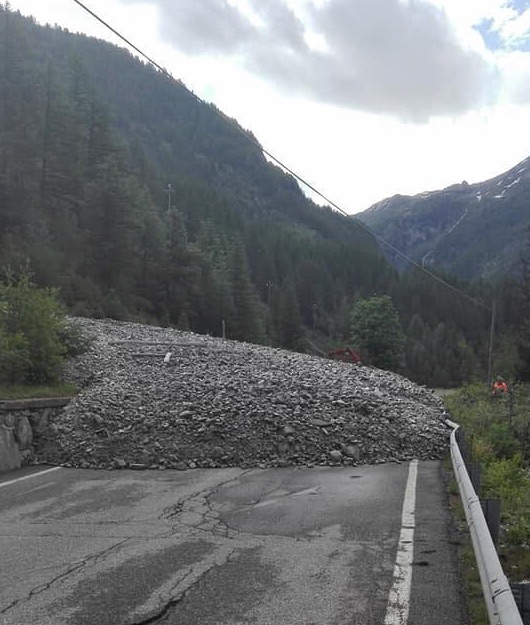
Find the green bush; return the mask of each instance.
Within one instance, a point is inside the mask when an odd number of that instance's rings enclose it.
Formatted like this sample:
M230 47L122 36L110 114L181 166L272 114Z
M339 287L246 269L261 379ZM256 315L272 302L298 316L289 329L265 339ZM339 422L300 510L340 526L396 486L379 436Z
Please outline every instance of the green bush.
M57 299L57 294L54 290L38 288L25 277L14 283L0 285L0 383L6 384L25 383L35 384L56 382L59 378L61 365L65 354L65 348L60 338L60 334L64 328L64 313Z
M11 385L24 378L24 374L29 364L28 347L28 343L26 337L21 334L8 334L0 327L0 382L6 383Z
M526 517L520 514L508 522L506 532L506 540L510 545L519 546L528 546L530 542L530 520Z
M520 443L516 438L514 432L514 428L504 421L499 423L492 423L489 433L491 446L497 458L508 459L513 457L520 451Z
M521 458L518 453L511 458L502 459L494 461L484 467L484 471L482 483L484 496L496 497L500 497L508 508L515 509L524 504L525 496L525 492L530 488L530 481L522 465Z
M58 330L58 337L64 348L66 357L75 357L87 351L93 340L84 335L77 325L69 320L67 320Z
M483 480L483 497L499 497L501 501L501 519L505 532L505 539L509 545L527 545L530 541L530 479L522 464L521 457L517 454L510 458L494 461L484 467Z
M446 404L451 414L451 419L461 425L471 446L472 460L481 463L483 467L481 497L499 497L501 501L501 519L503 530L503 541L509 546L518 547L530 545L530 478L528 473L530 417L529 389L522 385L512 385L511 396L506 400L491 400L488 386L482 385L469 386L446 398Z

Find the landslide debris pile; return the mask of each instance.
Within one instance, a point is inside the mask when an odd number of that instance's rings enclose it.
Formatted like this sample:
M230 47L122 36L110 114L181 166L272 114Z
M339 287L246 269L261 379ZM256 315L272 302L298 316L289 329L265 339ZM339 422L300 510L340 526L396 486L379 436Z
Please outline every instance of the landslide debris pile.
M47 434L38 443L38 461L80 467L115 468L193 468L198 467L320 465L355 465L419 459L438 459L444 454L448 439L441 401L427 390L398 375L371 368L291 352L146 325L106 320L74 319L82 333L92 338L90 350L69 363L66 375L83 389L51 423Z

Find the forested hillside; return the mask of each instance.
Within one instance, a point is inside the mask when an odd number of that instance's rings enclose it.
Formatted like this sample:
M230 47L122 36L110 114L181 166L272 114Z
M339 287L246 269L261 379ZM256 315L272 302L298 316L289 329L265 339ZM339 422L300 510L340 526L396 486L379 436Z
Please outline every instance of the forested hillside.
M258 143L225 119L212 106L200 102L185 87L115 46L56 28L43 27L0 4L0 267L8 280L28 265L37 284L57 287L67 308L76 315L140 320L238 339L309 351L349 342L349 314L356 300L376 294L391 294L406 338L402 371L421 383L452 385L485 373L490 313L450 294L442 284L415 273L400 275L388 265L372 236L357 221L316 205L305 197L293 178L266 161ZM486 297L483 287L475 287L475 296Z

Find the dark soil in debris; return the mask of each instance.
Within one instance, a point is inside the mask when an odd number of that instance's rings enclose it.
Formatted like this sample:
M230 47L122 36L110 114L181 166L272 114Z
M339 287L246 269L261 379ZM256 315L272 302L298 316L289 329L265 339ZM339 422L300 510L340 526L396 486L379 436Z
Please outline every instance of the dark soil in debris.
M449 443L442 401L431 392L398 375L371 368L281 350L133 323L102 320L74 319L84 334L94 337L90 350L68 364L66 378L76 382L83 390L51 423L46 435L38 440L37 461L80 467L115 468L166 468L341 465L353 465L442 458Z

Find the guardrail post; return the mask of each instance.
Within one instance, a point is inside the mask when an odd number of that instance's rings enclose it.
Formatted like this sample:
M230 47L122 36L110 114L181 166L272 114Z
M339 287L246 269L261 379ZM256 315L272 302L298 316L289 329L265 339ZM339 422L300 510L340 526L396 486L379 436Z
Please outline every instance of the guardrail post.
M522 582L520 583L512 583L510 584L516 605L517 605L523 621L523 625L530 625L530 582Z
M466 465L470 479L472 483L474 489L477 494L480 494L481 484L482 471L482 467L480 463L471 463L471 462Z
M466 440L465 434L460 427L456 432L456 438L458 446L460 450L461 455L464 462L466 465L470 460L470 451L469 446Z
M498 550L500 530L501 502L500 498L486 498L480 501L482 508L490 534L496 549Z

